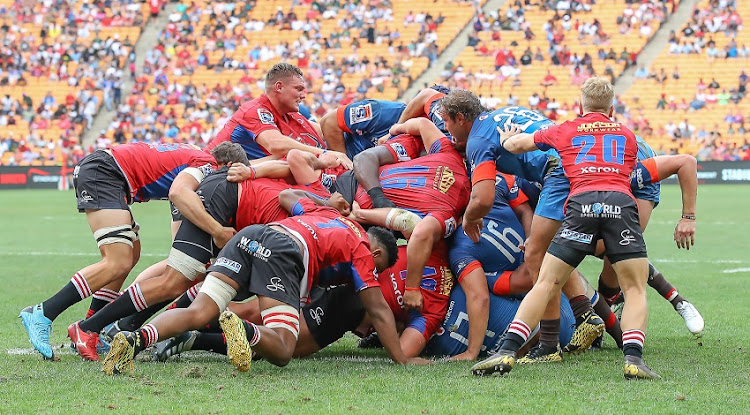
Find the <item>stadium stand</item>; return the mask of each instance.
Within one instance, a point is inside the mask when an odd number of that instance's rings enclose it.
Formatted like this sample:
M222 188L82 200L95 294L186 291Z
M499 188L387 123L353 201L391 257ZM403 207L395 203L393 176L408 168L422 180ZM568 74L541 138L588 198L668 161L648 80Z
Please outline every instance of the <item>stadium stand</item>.
M364 98L396 100L409 83L419 76L469 21L474 12L471 3L446 0L346 2L322 1L250 1L244 4L201 1L179 4L167 27L160 35L158 47L146 56L146 63L129 100L118 109L118 115L105 134L117 143L130 140L173 141L201 144L209 141L240 104L262 93L262 75L277 61L288 61L302 67L309 81L308 105L318 117L339 103Z
M85 152L78 145L79 138L84 130L89 127L101 104L113 105L118 99L123 69L131 58L132 44L137 40L149 14L149 7L133 0L110 2L107 8L103 3L84 0L67 1L30 2L18 0L1 0L0 5L2 44L0 51L0 128L0 165L31 165L60 164L64 153L70 153L73 162Z
M748 79L746 68L750 54L750 35L742 23L750 17L750 3L731 0L704 0L699 3L680 32L670 34L669 45L653 63L652 69L640 68L641 74L628 92L627 106L629 110L628 121L636 130L643 130L642 135L659 151L667 153L692 153L702 160L750 160L746 119L750 104L745 98Z

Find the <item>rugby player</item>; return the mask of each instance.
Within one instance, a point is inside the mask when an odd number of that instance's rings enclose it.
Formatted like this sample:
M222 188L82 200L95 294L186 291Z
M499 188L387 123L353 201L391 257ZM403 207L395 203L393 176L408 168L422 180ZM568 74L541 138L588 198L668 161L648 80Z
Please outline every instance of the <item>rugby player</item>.
M239 143L246 152L250 160L269 158L284 158L292 148L316 154L324 153L327 147L317 128L299 112L299 105L306 97L306 83L302 71L296 66L286 63L278 63L271 68L266 75L265 84L265 93L254 99L243 104L233 115L207 147L209 150L222 142L229 141ZM344 153L334 152L343 164L351 168L351 162Z
M138 227L128 206L134 202L145 202L151 199L166 199L171 185L177 175L187 167L196 167L201 176L216 169L216 160L209 154L189 145L179 144L158 144L135 143L120 145L110 149L96 151L83 159L74 169L74 181L78 211L86 213L86 217L103 259L76 272L70 281L58 293L41 303L22 309L20 316L33 346L45 359L53 359L53 353L49 340L53 321L66 309L97 292L96 304L92 304L91 310L95 311L115 299L122 284L140 256L140 243L138 239ZM189 171L185 174L192 174L196 171Z
M407 363L399 344L393 316L383 298L375 276L376 269L382 271L396 260L395 238L375 229L367 233L356 223L342 217L335 209L316 206L312 201L285 190L279 196L279 204L296 216L266 225L252 225L237 233L219 254L197 296L189 308L167 310L137 332L120 332L113 341L112 348L103 363L103 370L109 374L119 373L131 367L134 355L157 341L203 326L221 313L220 323L227 339L229 360L242 372L250 369L252 347L264 358L274 364L284 367L291 359L299 332L299 314L300 302L307 302L310 289L316 282L319 270L329 265L342 262L351 262L354 285L378 332L382 332L381 338L392 359L398 363ZM222 312L233 298L242 299L257 294L264 324L260 326L243 322L232 311Z
M566 281L570 273L587 255L595 252L596 242L600 239L604 240L607 255L616 272L626 300L621 323L623 330L624 375L628 379L657 379L661 377L643 363L642 354L648 312L645 293L648 265L645 244L638 220L638 211L630 186L630 175L637 163L637 141L634 134L623 125L609 120L613 110L614 89L607 79L596 77L587 80L581 88L581 118L531 134L520 133L520 129L513 125L501 143L503 148L513 153L533 151L539 148L557 148L571 187L570 197L566 203L565 219L548 250L541 267L539 279L522 303L497 354L471 368L475 375L510 372L515 362L516 353L531 333L530 326L536 325L552 297L559 295L561 283Z

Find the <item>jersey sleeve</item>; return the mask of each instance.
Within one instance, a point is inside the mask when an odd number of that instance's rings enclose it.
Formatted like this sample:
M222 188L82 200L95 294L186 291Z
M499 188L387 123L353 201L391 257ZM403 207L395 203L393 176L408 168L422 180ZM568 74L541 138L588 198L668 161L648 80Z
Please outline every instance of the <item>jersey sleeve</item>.
M424 147L420 138L405 134L403 134L390 139L383 144L389 151L393 157L397 162L408 161L417 158L420 154Z
M501 173L504 179L503 193L506 195L508 203L511 208L515 208L529 201L529 199L523 191L518 185L516 176Z
M440 211L438 212L431 212L427 214L436 218L440 224L442 233L444 238L450 237L455 231L457 227L457 220L456 216L452 214L447 212Z
M426 102L423 108L424 114L428 115L429 117L432 108L432 104L436 101L442 99L446 95L442 93L438 93L433 95L426 101Z
M248 131L252 132L256 137L264 131L273 130L281 131L272 112L268 109L264 107L258 107L256 108L252 108L245 113L237 122Z
M468 139L466 152L470 167L471 181L472 185L484 180L495 180L495 165L496 155L498 154L499 144L490 139L475 136Z
M349 106L339 106L337 109L337 123L339 128L343 131L347 133L352 133L346 121L346 115L348 107Z
M553 125L548 128L536 131L533 136L535 144L542 150L544 151L548 150L552 148L556 148L556 138L560 136L558 134L560 127L559 125Z
M330 213L339 216L339 212L335 209L330 207L324 206L320 206L316 204L310 199L306 197L302 197L292 207L290 212L292 216L297 216L305 214L316 213Z
M376 277L375 267L372 255L366 245L363 243L358 245L353 255L351 267L352 279L356 293L368 288L379 287L379 284Z

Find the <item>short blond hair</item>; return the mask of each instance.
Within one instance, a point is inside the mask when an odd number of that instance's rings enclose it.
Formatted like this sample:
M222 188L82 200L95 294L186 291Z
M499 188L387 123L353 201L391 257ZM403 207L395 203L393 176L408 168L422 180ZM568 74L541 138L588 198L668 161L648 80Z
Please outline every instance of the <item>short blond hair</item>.
M584 112L596 112L607 113L613 105L614 95L614 88L610 81L604 77L591 77L586 80L582 86L581 91L581 101Z

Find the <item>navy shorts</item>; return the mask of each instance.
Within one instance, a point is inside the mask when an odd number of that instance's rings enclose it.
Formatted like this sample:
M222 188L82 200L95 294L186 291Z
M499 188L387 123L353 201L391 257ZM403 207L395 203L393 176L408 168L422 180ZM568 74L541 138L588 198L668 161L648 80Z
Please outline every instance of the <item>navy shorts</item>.
M73 179L78 211L84 213L87 209L94 210L108 209L129 210L129 205L132 201L127 180L117 164L113 156L101 149L90 154L80 161L74 170Z

